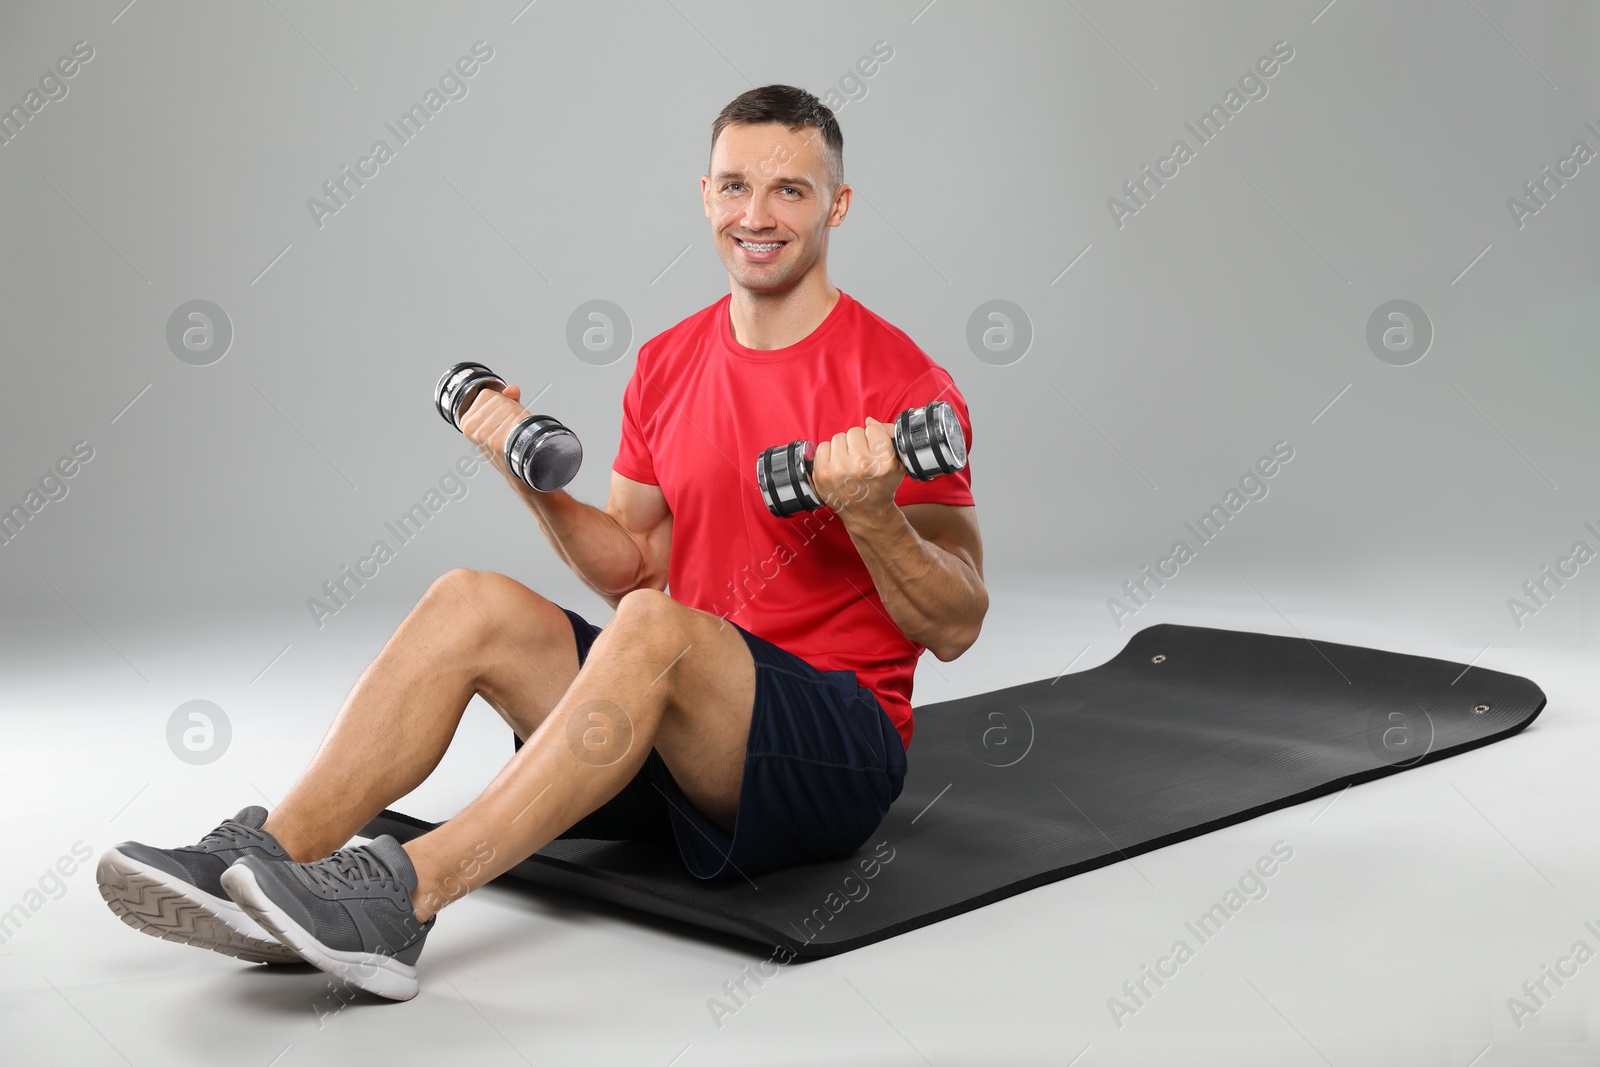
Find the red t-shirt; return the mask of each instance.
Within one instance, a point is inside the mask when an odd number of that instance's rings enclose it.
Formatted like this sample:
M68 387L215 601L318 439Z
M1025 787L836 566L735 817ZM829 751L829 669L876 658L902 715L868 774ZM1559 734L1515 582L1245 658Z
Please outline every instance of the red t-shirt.
M728 618L751 633L804 659L819 670L854 670L859 683L873 691L908 747L912 734L911 694L915 662L925 647L909 640L892 620L843 522L826 506L784 519L770 514L757 487L755 462L764 449L804 438L818 443L866 422L867 415L890 425L900 412L941 398L953 405L970 449L973 439L966 403L949 374L899 330L841 291L833 310L807 337L787 348L765 351L744 347L731 334L729 295L642 344L624 395L620 448L612 469L634 481L659 485L674 519L667 590L678 602ZM970 463L962 470L923 483L904 476L894 496L897 505L927 502L971 506Z

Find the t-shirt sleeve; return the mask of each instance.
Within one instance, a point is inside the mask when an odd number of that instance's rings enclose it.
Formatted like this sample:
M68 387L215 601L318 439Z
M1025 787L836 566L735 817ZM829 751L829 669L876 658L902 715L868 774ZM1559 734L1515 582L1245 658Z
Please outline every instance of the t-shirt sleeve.
M908 407L920 407L937 400L944 400L952 405L964 434L969 455L967 464L959 471L937 477L925 482L906 476L895 493L895 503L901 506L918 503L936 503L972 507L975 503L971 488L971 450L973 442L973 433L965 399L946 370L936 364L907 385L891 405L882 421L890 422Z
M652 485L659 484L654 470L653 457L644 433L645 420L643 413L643 369L645 362L645 349L641 348L635 367L623 394L621 428L618 454L612 465L613 470L631 480Z

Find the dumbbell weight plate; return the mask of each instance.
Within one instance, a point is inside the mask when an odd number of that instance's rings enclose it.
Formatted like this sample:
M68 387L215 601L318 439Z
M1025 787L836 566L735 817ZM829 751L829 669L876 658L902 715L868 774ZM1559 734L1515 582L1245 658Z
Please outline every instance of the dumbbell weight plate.
M945 401L935 401L923 407L908 409L897 418L894 431L897 451L905 461L908 475L916 480L925 481L964 469L967 457L964 434L952 405Z
M801 511L823 506L823 502L812 491L809 478L812 463L815 457L815 445L807 440L797 440L786 446L769 448L758 455L756 475L762 497L771 513L779 517L787 517Z
M468 361L456 364L443 374L436 385L434 396L437 409L446 422L456 429L460 429L459 418L465 414L478 394L485 388L504 389L505 383L501 378L482 364Z
M542 415L530 415L519 421L509 434L505 446L505 456L508 467L525 483L539 492L552 492L567 485L577 473L582 464L582 447L576 435L554 418Z

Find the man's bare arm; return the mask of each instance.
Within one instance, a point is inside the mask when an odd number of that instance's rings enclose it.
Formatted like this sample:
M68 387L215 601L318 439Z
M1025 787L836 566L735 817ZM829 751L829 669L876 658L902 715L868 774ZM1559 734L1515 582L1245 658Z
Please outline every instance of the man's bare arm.
M612 471L609 497L603 510L577 500L564 490L541 494L510 473L504 459L505 436L528 411L519 404L520 389L509 384L504 393L484 389L461 421L462 431L528 506L549 543L580 579L614 609L626 593L641 587L661 589L666 587L672 523L672 517L659 486L636 482Z
M817 444L810 478L815 491L841 518L870 574L888 613L907 638L933 651L944 662L956 658L976 641L989 603L982 577L981 544L974 507L931 503L896 505L894 495L907 474L894 445L893 426L868 417L865 423Z
M890 616L909 639L925 646L941 661L954 660L977 640L989 601L982 575L982 548L974 507L937 504L912 504L901 507L893 505L869 511L847 505L839 512Z
M507 479L533 513L538 524L556 551L588 587L615 610L623 595L637 588L665 589L673 519L659 486L636 482L612 471L609 497L603 510L577 500L564 490L540 494L512 476Z

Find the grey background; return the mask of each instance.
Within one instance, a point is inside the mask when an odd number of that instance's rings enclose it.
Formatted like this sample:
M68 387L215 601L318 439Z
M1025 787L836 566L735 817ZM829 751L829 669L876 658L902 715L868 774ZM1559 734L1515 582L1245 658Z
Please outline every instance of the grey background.
M603 501L631 357L597 369L566 349L566 316L591 297L618 302L645 340L727 290L697 198L711 117L743 87L786 79L823 92L881 39L895 54L839 113L856 205L832 243L832 277L951 369L973 409L973 478L990 566L1065 582L1102 569L1115 586L1159 554L1275 440L1289 439L1298 457L1193 571L1242 572L1306 601L1330 593L1355 612L1481 644L1576 641L1574 619L1516 631L1503 600L1600 515L1593 501L1594 180L1588 167L1519 233L1504 202L1597 119L1593 5L1338 3L1311 26L1315 5L967 5L852 4L819 6L794 25L716 5L539 3L511 24L504 5L338 7L146 3L110 23L99 11L10 8L3 39L10 100L80 37L97 55L1 156L7 380L0 499L9 504L80 437L98 457L0 558L0 589L34 636L76 642L82 624L41 576L136 646L141 619L210 631L245 611L314 637L304 601L424 494L463 449L429 407L428 388L450 361L477 357L521 381L584 437L589 460L572 491ZM359 598L412 598L429 576L455 564L497 569L564 592L572 582L510 494L482 479ZM1105 205L1280 38L1296 49L1269 89L1119 231ZM496 57L319 232L305 204L479 38ZM1367 315L1392 297L1419 302L1437 326L1429 356L1406 369L1377 361L1363 343ZM210 368L182 364L164 344L166 317L195 297L221 304L237 329L231 353ZM996 296L1023 306L1036 331L1029 355L1009 368L985 365L964 344L967 316ZM1110 614L1094 603L1079 622L1103 628ZM1191 597L1187 572L1162 599Z
M1368 644L1529 674L1553 696L1546 718L1522 740L1476 754L1482 782L1450 790L1466 759L1411 773L1426 795L1374 807L1331 855L1304 861L1301 904L1254 948L1301 981L1303 1041L1234 981L1216 1002L1167 991L1137 1040L1110 1028L1101 1003L1196 906L1118 902L1145 882L1102 871L1011 906L1067 900L1001 935L932 933L949 982L997 988L1044 924L1093 913L1031 988L1043 1011L1082 1012L1059 1031L1030 1014L969 1029L1022 1061L1128 1062L1183 1052L1215 1024L1218 1056L1372 1061L1375 1047L1431 1062L1556 1062L1600 1042L1595 975L1585 972L1538 1037L1506 1029L1504 999L1600 914L1578 791L1593 773L1591 566L1519 629L1505 602L1600 521L1596 452L1600 162L1591 163L1519 230L1505 202L1600 122L1600 7L1579 2L973 3L958 0L758 6L731 2L350 4L111 2L0 6L0 103L8 107L81 38L96 55L0 155L0 505L9 506L81 438L96 456L12 543L0 547L0 649L12 808L57 813L20 831L0 891L10 902L77 837L189 840L239 805L282 792L354 677L431 579L453 566L500 570L601 622L607 610L565 569L497 475L482 473L320 630L305 603L435 485L467 447L432 411L428 390L450 362L487 361L582 435L587 457L573 494L602 504L636 346L727 292L697 196L713 116L749 86L788 81L823 95L881 40L895 53L838 112L855 205L832 239L830 277L949 368L971 406L973 483L994 604L981 642L958 662L919 667L919 704L1090 666L1112 656L1132 629L1165 619ZM84 1056L168 1055L173 1035L110 1022L122 1002L51 991L105 982L104 960L63 978L50 936L74 917L115 943L124 980L176 958L118 933L85 875L1 955L4 982ZM1281 439L1296 455L1214 543L1121 629L1105 604ZM319 231L305 205L481 38L495 57ZM1105 204L1282 39L1295 57L1121 229ZM874 1063L910 1055L879 1017L891 1017L933 1063L949 1012L932 989L875 1016L836 981L820 993L795 980L788 989L849 1002ZM1153 883L1226 886L1281 831L1235 828L1149 860ZM172 758L163 739L173 708L203 697L233 715L233 758L196 768ZM235 329L230 352L210 367L180 362L165 341L169 315L196 298L221 305ZM1368 315L1393 298L1420 304L1435 330L1425 359L1395 368L1366 347ZM597 368L567 349L567 316L593 298L625 308L635 340L624 359ZM968 317L993 298L1017 303L1034 330L1026 357L995 367L968 349ZM720 1053L737 1062L823 1008L764 992L770 1016ZM1468 963L1447 932L1385 927L1384 915L1425 913L1442 894L1479 939ZM505 758L503 732L477 715L462 730L478 781ZM196 1003L214 1001L221 959L190 961ZM1377 1007L1373 959L1413 978ZM664 976L694 944L657 933ZM637 1055L664 1064L689 1038L660 1037ZM427 797L439 818L474 790L460 784ZM600 946L593 981L615 980L618 947ZM711 963L708 993L744 958L725 952ZM929 971L884 965L880 991ZM1107 961L1062 976L1093 940ZM669 1011L637 1033L673 1033Z

